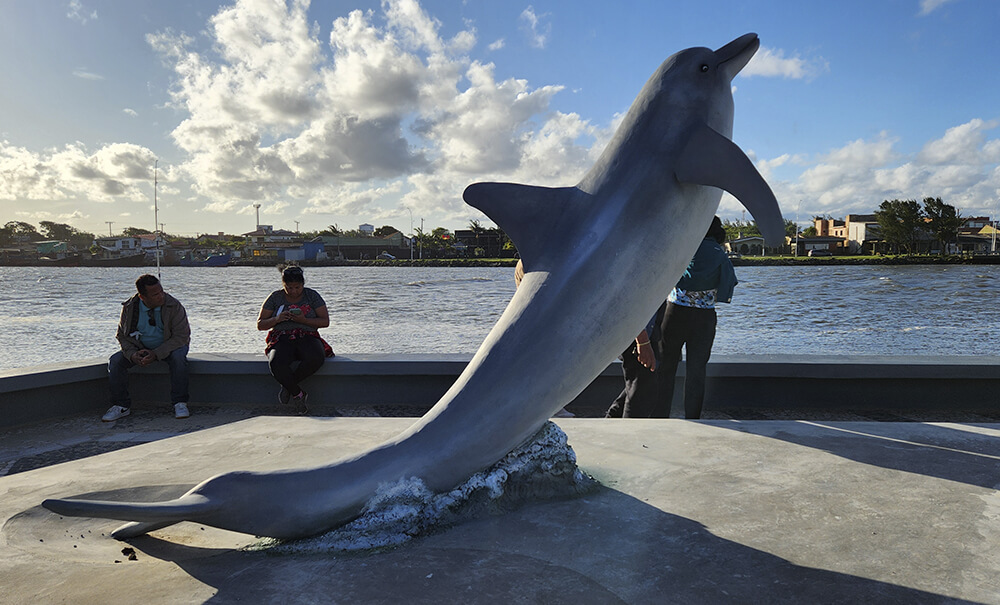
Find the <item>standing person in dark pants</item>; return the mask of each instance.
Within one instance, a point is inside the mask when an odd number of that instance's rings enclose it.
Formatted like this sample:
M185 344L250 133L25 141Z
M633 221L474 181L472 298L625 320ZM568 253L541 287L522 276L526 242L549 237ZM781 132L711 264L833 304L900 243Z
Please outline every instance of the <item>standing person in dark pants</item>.
M304 286L304 273L300 267L292 265L282 269L282 289L272 292L261 308L257 322L258 331L268 330L265 349L271 374L281 385L278 395L279 404L293 403L300 414L308 413L306 403L308 396L298 383L316 372L323 364L326 357L334 355L332 349L320 336L318 330L329 326L329 317L326 303L317 292ZM292 362L297 360L299 364L293 371Z
M176 418L187 418L190 414L188 408L188 379L187 356L190 340L190 328L185 309L179 301L164 291L157 277L145 273L134 282L138 293L123 303L116 337L121 349L110 357L108 366L111 401L112 405L101 419L108 423L129 415L131 406L128 384L128 369L137 366L146 366L159 361L167 362L170 373L171 400Z
M666 305L665 301L644 329L621 355L623 373L625 385L622 392L613 402L605 414L605 418L649 418L660 401L658 376L655 372L658 363L660 334L660 324Z
M686 362L686 374L684 394L685 417L689 419L700 418L704 399L706 370L716 332L717 318L715 307L717 302L730 303L737 280L731 261L722 246L726 235L720 219L716 216L686 271L668 296L666 309L661 322L660 359L660 400L651 417L669 417L674 388L676 369L681 357L681 347L685 348Z

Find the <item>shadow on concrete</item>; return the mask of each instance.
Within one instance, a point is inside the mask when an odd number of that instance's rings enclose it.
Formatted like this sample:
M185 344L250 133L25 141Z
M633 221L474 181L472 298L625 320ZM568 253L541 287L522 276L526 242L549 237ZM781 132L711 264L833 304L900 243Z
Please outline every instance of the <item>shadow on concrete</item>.
M805 421L748 424L735 421L713 424L719 427L776 439L819 450L850 460L878 467L963 483L994 490L1000 483L1000 439L990 435L939 425L919 423L829 423Z
M580 499L528 506L508 515L478 519L417 540L391 551L360 554L309 554L283 555L232 550L220 554L147 536L129 542L146 555L175 563L192 577L218 591L210 603L249 602L313 603L318 602L499 603L854 603L968 603L919 590L829 570L801 566L780 557L712 534L702 524L661 510L616 490L601 489L596 494Z

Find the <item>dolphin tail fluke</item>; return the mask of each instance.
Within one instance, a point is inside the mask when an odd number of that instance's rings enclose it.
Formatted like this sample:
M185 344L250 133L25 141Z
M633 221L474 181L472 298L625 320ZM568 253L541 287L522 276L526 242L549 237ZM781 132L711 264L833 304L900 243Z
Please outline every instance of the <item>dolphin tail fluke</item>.
M137 522L145 524L160 524L161 527L185 520L191 520L215 511L221 505L201 495L189 494L174 500L159 502L120 502L68 499L46 499L41 506L55 513L67 516L101 518Z
M766 242L770 246L784 245L785 226L777 201L772 191L742 150L729 139L708 126L704 125L692 133L675 168L675 175L678 181L710 186L725 190L735 197L749 210Z
M510 183L483 182L470 185L464 191L463 198L468 204L482 211L508 235L516 247L527 271L534 270L543 257L544 250L550 246L551 233L567 228L562 222L580 213L576 207L586 199L585 193L575 187L552 188Z

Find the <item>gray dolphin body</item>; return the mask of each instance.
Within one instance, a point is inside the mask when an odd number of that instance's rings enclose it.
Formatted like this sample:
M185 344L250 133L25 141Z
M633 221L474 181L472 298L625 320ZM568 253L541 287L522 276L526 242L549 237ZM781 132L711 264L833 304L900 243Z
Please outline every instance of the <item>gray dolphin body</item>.
M509 234L521 253L527 273L505 311L458 380L428 413L396 438L358 456L315 468L264 473L231 472L208 479L176 500L152 504L48 499L42 505L60 514L132 521L115 532L115 538L131 537L184 520L255 535L290 538L319 534L354 519L381 484L418 476L432 490L445 491L493 463L534 434L553 413L574 399L631 341L679 278L706 232L725 188L742 201L756 218L764 236L772 244L783 243L783 223L774 195L746 157L730 140L733 120L731 81L759 47L757 36L749 33L715 51L705 48L686 49L667 59L646 83L603 155L577 186L557 189L498 183L476 183L465 190L464 200L483 211Z

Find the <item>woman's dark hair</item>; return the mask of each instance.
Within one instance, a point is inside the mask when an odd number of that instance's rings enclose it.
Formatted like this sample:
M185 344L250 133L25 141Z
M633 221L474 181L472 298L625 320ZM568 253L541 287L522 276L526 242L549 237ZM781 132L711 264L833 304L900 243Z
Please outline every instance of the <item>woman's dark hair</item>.
M706 238L711 238L715 240L720 244L725 243L727 235L720 218L715 216L709 229L706 235Z
M279 266L282 276L282 283L304 283L304 274L302 268L296 265L285 265L283 266Z

